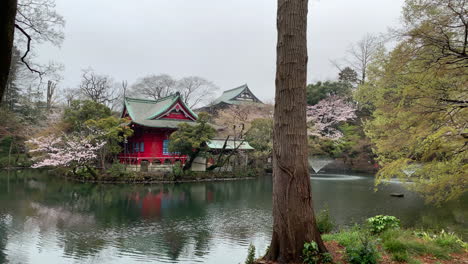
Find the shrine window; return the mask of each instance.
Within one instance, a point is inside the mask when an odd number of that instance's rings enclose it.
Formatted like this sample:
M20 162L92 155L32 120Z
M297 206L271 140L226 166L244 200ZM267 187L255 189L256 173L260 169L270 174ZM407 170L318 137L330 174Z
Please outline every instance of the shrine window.
M171 153L169 151L169 140L164 140L163 143L163 154L166 155L170 155Z

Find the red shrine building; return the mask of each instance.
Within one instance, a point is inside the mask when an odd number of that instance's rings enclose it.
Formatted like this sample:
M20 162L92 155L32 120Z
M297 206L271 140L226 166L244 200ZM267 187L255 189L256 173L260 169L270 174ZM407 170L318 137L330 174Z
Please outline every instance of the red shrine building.
M128 164L141 165L142 168L149 165L168 164L172 164L178 161L185 163L187 157L179 154L169 152L169 138L171 133L175 131L180 123L184 122L190 124L195 124L198 117L183 101L178 93L156 100L138 99L125 97L124 102L124 108L121 117L130 119L130 125L134 132L133 136L127 139L124 143L124 151L119 156L120 162Z

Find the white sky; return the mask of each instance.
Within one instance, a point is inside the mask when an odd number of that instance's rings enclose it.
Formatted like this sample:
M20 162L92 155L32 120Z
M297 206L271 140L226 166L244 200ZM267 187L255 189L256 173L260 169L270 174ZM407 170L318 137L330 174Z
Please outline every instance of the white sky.
M64 78L59 87L77 87L80 80L81 69L92 67L96 72L112 76L117 81L126 80L131 84L138 78L150 74L158 74L165 73L177 78L194 75L203 77L214 82L220 88L220 92L247 83L256 95L264 101L272 101L274 97L276 30L276 0L57 0L57 11L66 19L65 40L61 48L41 46L38 52L41 61L45 62L51 60L63 63L65 67ZM309 0L308 38L309 56L308 82L335 78L337 71L329 60L343 58L351 43L358 41L367 33L385 33L388 27L393 27L399 24L403 0Z

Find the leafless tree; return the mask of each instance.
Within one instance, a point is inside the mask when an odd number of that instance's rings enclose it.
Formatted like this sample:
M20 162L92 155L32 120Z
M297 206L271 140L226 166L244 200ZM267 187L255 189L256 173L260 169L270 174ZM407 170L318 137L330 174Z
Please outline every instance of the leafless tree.
M218 88L218 87L211 82L203 78L196 76L192 76L188 77L184 77L177 82L177 89L180 93L185 103L191 107L191 108L198 105L203 102L209 102L212 98Z
M95 102L105 104L111 104L118 99L118 95L114 88L114 83L111 77L104 75L97 74L90 68L89 68L82 71L82 78L80 86L81 91L85 97Z
M27 58L32 49L31 43L40 44L46 42L48 42L58 46L63 42L64 37L63 28L65 24L65 19L55 11L55 0L19 0L17 12L15 20L16 35L15 40L18 46L26 45L25 50L21 59L28 69L31 71L42 75L43 72L37 67L32 66Z
M125 95L126 97L128 82L125 80L124 80L120 83L120 87L116 82L115 87L115 91L114 96L115 94L115 100L114 100L107 106L113 111L115 111L120 112L120 111L123 106L122 102L123 102Z
M79 88L66 88L62 93L63 98L68 106L70 106L71 102L75 100L78 100L81 96L81 89Z
M371 34L367 34L360 40L356 43L351 46L347 52L348 56L345 60L350 67L357 72L359 77L359 81L361 84L365 83L367 75L366 74L369 65L373 60L380 47L382 47L382 43L378 37Z
M47 110L49 111L51 109L53 97L54 95L57 83L55 83L50 80L49 80L47 84L46 102Z
M132 87L132 89L136 94L151 98L155 100L165 97L174 92L176 88L176 81L170 76L166 74L162 74L158 75L149 75L139 79Z
M0 103L8 79L13 45L13 40L19 48L23 46L21 59L22 63L32 72L37 73L41 79L45 70L38 66L33 64L27 57L31 52L33 47L33 43L39 44L45 42L49 42L55 45L60 45L64 39L63 28L65 23L63 17L58 14L55 10L55 0L2 0L0 6L0 97Z

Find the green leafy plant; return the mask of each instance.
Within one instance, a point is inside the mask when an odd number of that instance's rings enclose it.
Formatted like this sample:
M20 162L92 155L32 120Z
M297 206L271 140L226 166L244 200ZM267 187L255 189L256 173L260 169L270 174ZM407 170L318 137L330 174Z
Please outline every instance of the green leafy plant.
M400 227L400 220L394 216L378 215L367 219L367 223L371 232L375 234L377 234L389 229L395 229Z
M468 243L465 242L453 232L447 232L443 229L441 232L437 234L433 234L426 232L415 232L415 236L416 235L422 238L423 240L428 241L434 242L437 246L447 249L451 249L453 251L458 251L462 249L468 250Z
M379 255L376 247L374 242L370 238L369 234L364 234L360 239L360 243L356 246L346 248L347 259L350 264L376 264L380 256Z
M250 244L248 250L248 254L246 259L245 264L253 264L255 260L255 246L252 244Z
M121 163L117 160L118 161L114 161L111 166L107 171L111 176L116 177L121 177L126 175L127 174L126 170L126 166L125 165Z
M345 247L351 247L357 245L362 231L359 226L358 227L357 225L352 228L348 230L341 230L340 232L327 234L323 234L322 236L323 240L328 241L332 241L332 240L336 241L341 245Z
M329 263L333 263L333 258L331 254L329 253L321 253L321 263L324 264Z
M332 231L334 227L334 224L330 216L328 208L323 209L325 210L320 211L320 212L317 216L316 221L317 219L317 226L320 233L328 233Z
M175 181L175 179L179 179L184 173L181 162L178 161L174 163L172 169L172 177Z
M310 242L308 242L304 243L304 246L302 252L303 263L308 264L315 264L319 263L320 259L320 255L318 246L316 242L312 241Z
M191 125L184 123L179 124L178 129L170 135L169 150L171 152L189 156L183 167L183 170L186 171L190 169L194 161L198 156L202 156L208 149L206 142L214 138L216 131L208 122L210 116L206 113L200 113L197 120L195 125Z

